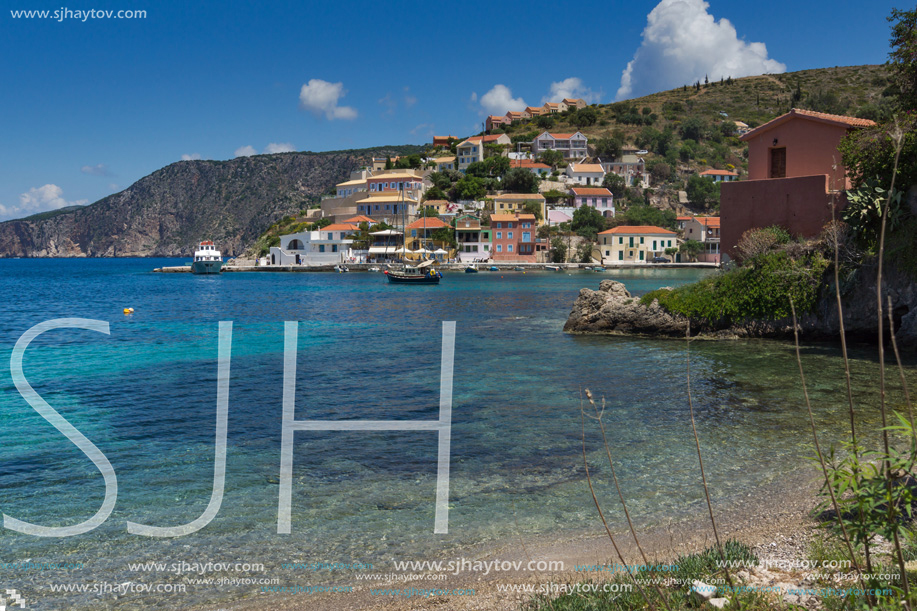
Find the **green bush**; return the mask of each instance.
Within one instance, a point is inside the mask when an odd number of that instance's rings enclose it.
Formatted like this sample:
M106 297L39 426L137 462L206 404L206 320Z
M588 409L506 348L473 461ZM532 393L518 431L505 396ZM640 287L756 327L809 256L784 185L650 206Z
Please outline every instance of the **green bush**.
M777 320L791 316L790 298L799 313L812 311L815 306L822 277L829 263L818 253L794 260L784 252L769 252L746 262L745 266L673 290L661 289L648 293L641 298L641 304L648 305L656 298L665 310L712 324L719 322L731 323L749 318Z

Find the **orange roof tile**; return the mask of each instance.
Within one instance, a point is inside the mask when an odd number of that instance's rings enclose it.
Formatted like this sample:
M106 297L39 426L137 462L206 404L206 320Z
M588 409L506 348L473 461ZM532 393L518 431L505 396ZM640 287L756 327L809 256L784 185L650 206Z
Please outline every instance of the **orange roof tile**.
M563 140L567 140L571 138L576 134L572 133L550 133L549 131L549 135L556 139Z
M521 220L534 220L536 217L532 214L520 214L516 215L512 214L493 214L490 218L492 222L515 222Z
M699 174L702 176L738 176L737 172L733 172L725 170L714 169L710 169L704 171Z
M417 220L407 225L406 229L423 229L424 227L427 229L437 229L451 226L437 217L426 217Z
M604 173L604 170L601 164L584 164L571 164L571 169L575 172L598 173Z
M601 234L641 234L664 235L677 235L673 232L656 226L624 226L622 225L599 233Z
M780 116L754 129L739 138L740 140L747 141L764 132L795 117L807 118L830 123L850 128L859 127L868 127L876 125L874 121L860 118L819 112L801 109L793 108L790 112Z
M521 159L519 160L511 160L511 167L531 168L544 169L550 169L549 165L531 160L525 159Z
M847 124L847 125L859 127L866 127L876 125L875 121L855 117L831 114L801 109L793 108L790 114L800 115L814 118L818 118Z
M543 200L546 198L540 194L508 193L500 195L494 196L494 200L530 200L535 201L539 200Z
M694 220L696 220L703 225L707 227L720 227L720 217L698 217Z
M377 222L373 219L364 215L359 215L345 220L344 223L352 224L356 225L363 222L367 222L371 224Z
M570 190L577 195L594 195L598 196L611 197L612 193L606 188L601 188L589 187L587 188L575 187Z
M335 223L321 228L320 231L356 231L359 229L356 225L347 223Z

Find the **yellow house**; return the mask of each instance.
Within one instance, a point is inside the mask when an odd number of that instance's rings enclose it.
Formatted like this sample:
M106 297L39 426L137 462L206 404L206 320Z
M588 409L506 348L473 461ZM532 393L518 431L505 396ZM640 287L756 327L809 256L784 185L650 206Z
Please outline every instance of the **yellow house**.
M619 226L599 233L597 239L603 263L614 263L621 262L644 263L651 262L654 257L665 257L665 249L678 247L677 233L655 226Z
M509 193L493 197L493 208L492 212L495 214L512 214L516 212L524 212L526 202L534 202L538 207L541 212L540 219L536 222L539 226L544 224L546 216L546 201L544 196L540 194L530 194Z

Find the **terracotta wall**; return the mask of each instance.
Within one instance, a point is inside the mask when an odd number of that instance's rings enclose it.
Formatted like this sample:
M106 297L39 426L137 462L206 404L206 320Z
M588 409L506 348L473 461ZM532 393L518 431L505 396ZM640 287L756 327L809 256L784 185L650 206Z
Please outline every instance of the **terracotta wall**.
M786 148L786 178L810 176L822 174L835 176L833 188L837 190L848 188L845 172L837 146L848 131L846 127L805 119L790 119L748 140L748 180L755 180L770 178L771 148ZM838 165L836 170L831 169L835 161Z
M721 187L721 251L734 256L735 247L744 232L749 229L778 225L788 230L792 235L817 236L832 217L829 205L829 176L819 175L780 179L758 180L724 183ZM837 205L840 210L847 201L839 195Z

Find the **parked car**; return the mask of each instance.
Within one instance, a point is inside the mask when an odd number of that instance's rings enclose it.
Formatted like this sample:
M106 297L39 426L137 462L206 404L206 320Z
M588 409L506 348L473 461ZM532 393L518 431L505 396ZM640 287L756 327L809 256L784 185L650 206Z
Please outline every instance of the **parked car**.
M653 264L654 263L669 263L672 261L671 260L665 257L657 256L652 259Z

